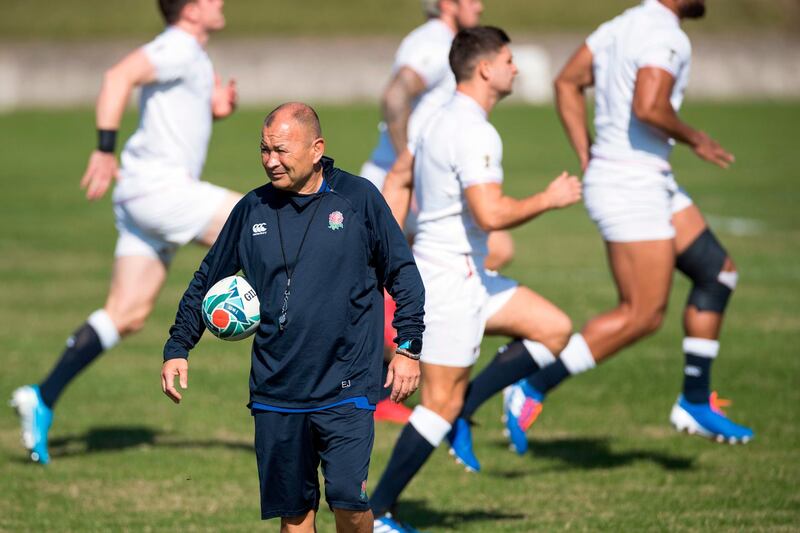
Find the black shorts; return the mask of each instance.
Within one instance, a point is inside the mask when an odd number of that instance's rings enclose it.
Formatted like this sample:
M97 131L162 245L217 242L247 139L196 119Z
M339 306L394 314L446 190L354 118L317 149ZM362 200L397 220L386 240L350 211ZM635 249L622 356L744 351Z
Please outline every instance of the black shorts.
M321 461L327 503L332 508L357 511L369 510L366 483L374 436L373 411L357 408L351 403L318 411L307 413L287 413L267 411L254 411L255 433L255 444L261 496L261 519L301 516L319 507L320 493L318 470Z

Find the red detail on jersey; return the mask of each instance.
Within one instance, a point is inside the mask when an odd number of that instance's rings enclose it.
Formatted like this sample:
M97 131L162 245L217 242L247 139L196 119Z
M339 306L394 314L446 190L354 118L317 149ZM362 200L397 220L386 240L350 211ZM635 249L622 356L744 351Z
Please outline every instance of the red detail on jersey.
M229 314L225 311L221 309L216 309L212 314L211 320L214 325L220 329L223 329L227 327L230 321Z

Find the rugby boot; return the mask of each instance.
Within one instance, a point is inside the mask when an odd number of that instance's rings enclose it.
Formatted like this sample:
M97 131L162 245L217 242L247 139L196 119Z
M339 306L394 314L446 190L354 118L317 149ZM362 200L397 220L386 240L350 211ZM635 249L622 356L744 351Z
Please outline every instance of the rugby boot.
M520 455L526 454L528 447L526 432L537 419L543 408L544 395L531 386L525 378L505 388L503 392L503 421L505 425L504 433L510 440L510 449Z
M385 421L400 424L406 424L412 412L412 410L401 403L392 402L389 398L379 401L376 405L376 409L374 413L374 421Z
M52 411L42 400L38 385L27 385L18 388L13 392L10 404L16 411L20 419L22 443L29 452L32 460L41 464L47 464L50 460L48 449L48 434L52 421Z
M463 465L468 472L476 472L480 471L480 464L473 451L470 422L463 418L457 418L450 432L448 433L447 438L450 445L449 451L450 455L454 457L457 463Z
M722 408L731 402L718 398L717 393L712 392L707 403L696 404L688 402L683 395L679 396L671 411L670 422L678 431L685 432L691 435L697 435L705 437L720 443L731 444L745 444L754 438L754 433L752 429L735 423L728 418Z

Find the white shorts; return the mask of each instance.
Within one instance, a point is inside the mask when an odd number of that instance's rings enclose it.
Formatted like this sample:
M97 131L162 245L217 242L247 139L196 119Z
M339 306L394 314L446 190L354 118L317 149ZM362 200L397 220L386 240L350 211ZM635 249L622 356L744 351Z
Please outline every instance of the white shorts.
M186 180L168 184L137 196L135 195L114 202L115 219L119 235L114 256L144 256L155 257L168 264L179 247L201 236L230 191L204 181Z
M483 258L460 254L448 254L415 248L414 255L425 289L425 330L423 337L422 361L431 364L463 368L472 366L478 359L486 322L510 300L518 285L515 281L483 268Z
M364 163L361 169L361 176L368 180L381 191L387 174L391 167L385 168L377 164L370 160ZM409 238L413 238L417 231L417 217L418 209L415 198L412 196L411 202L404 226L404 234Z
M583 178L583 189L584 203L590 217L596 224L604 240L608 242L630 242L673 239L676 233L672 223L672 215L690 206L693 202L686 192L678 186L671 171L592 159Z

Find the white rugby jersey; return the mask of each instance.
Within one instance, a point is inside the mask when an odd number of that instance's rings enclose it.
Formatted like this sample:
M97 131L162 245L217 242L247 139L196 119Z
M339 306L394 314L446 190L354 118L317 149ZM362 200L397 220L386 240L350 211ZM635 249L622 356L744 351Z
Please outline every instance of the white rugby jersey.
M690 40L680 27L678 16L656 0L645 0L642 4L627 10L615 18L603 24L587 38L586 43L593 55L593 67L595 83L595 119L596 139L591 149L592 157L624 162L635 162L663 169L669 169L667 161L674 143L665 133L638 120L632 112L633 96L638 69L646 67L658 67L668 72L676 79L670 100L676 112L680 107L689 76L691 53Z
M487 255L487 233L476 224L464 196L464 191L467 187L484 183L503 183L502 156L502 142L495 128L488 122L485 110L471 97L457 92L448 103L440 107L423 127L414 147L414 193L418 204L417 227L414 246L434 252L441 251L463 254Z
M434 17L415 29L403 39L396 53L392 69L392 75L404 66L410 68L420 75L425 83L426 89L416 100L407 127L407 135L409 140L416 137L418 131L431 115L435 111L450 99L455 91L456 81L449 64L449 51L455 35L448 25ZM372 163L387 169L391 167L396 157L385 123L381 123L379 141L371 156Z
M126 143L121 155L123 181L119 184L125 189L147 187L147 183L178 175L190 179L199 180L205 160L213 121L211 106L214 83L214 73L212 64L205 50L193 36L175 27L169 27L151 42L143 46L143 51L156 70L156 81L142 87L140 99L140 117L137 130Z

